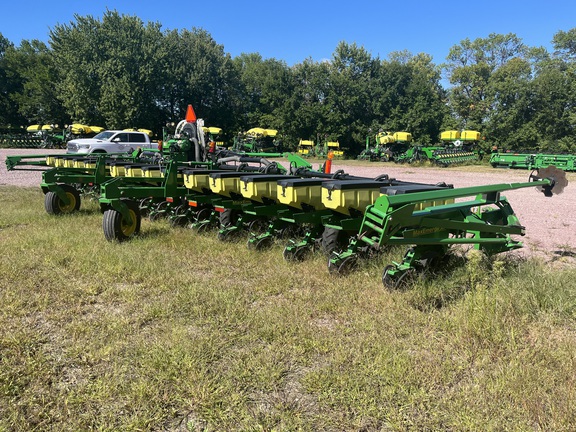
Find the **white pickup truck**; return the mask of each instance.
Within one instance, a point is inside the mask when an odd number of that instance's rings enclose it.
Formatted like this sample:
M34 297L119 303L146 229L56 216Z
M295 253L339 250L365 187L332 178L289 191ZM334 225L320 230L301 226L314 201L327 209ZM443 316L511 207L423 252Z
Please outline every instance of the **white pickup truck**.
M100 153L125 153L132 152L138 148L145 149L158 149L158 144L151 141L149 135L143 132L139 132L112 130L108 130L100 133L92 138L78 139L70 140L67 144L67 153L81 153L85 154Z

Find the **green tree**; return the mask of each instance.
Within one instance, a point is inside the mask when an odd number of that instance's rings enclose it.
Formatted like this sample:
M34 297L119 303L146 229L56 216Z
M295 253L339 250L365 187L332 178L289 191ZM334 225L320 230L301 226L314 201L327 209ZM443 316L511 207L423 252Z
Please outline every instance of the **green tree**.
M155 128L161 121L156 104L159 94L159 88L162 78L162 65L166 58L160 48L162 37L159 23L149 23L145 25L138 17L121 15L113 11L104 14L98 35L100 50L96 59L96 69L101 86L98 107L107 125L114 128L129 126Z
M388 105L378 110L388 114L384 122L385 129L393 131L409 131L419 143L428 143L436 141L441 126L449 112L445 104L446 94L440 83L441 74L439 68L433 64L431 56L421 53L415 55L404 51L391 53L389 60L384 62L384 80L382 85L385 89L385 96L382 100Z
M560 31L556 33L553 37L552 43L555 50L554 54L558 57L564 60L571 62L576 61L576 27L567 31Z
M234 61L241 84L240 106L242 122L240 126L244 128L256 127L273 128L282 130L286 112L289 105L289 96L292 92L293 88L292 74L285 62L274 59L263 59L260 54L252 53L248 54L244 53L234 59Z
M14 45L0 33L0 126L22 126L26 120L19 113L18 106L12 101L12 96L22 89L22 81L20 75L13 70L9 63L10 56L15 50Z
M84 17L75 14L75 21L69 24L56 26L50 33L50 42L53 49L55 62L61 77L60 82L57 88L64 105L72 117L78 121L104 123L107 127L115 128L136 126L140 127L157 128L161 120L157 103L162 75L162 67L166 58L162 47L162 35L159 23L149 23L145 25L138 17L122 15L115 11L107 11L101 21L90 16Z
M540 65L538 73L533 82L534 94L534 121L535 127L539 134L539 149L556 153L564 151L576 151L576 129L575 101L576 94L574 82L576 78L576 71L573 65L559 59L552 59Z
M326 62L318 62L308 59L303 62L292 67L291 72L293 77L294 89L288 97L289 103L284 114L284 129L289 141L296 145L300 139L317 139L317 135L328 137L335 140L341 139L331 128L328 119L329 107L327 103L327 96L330 90L330 64Z
M177 121L183 118L187 105L192 104L198 116L204 118L207 125L222 127L227 131L234 127L234 116L238 102L237 90L239 86L239 79L230 56L224 52L223 46L216 43L207 31L194 28L192 30L172 31L165 34L163 44L164 55L166 59L162 82L160 86L162 90L159 96L160 105L163 110L163 116L170 121Z
M527 59L513 58L503 65L492 74L488 91L488 97L492 102L485 124L485 134L491 138L491 142L499 147L516 150L533 148L537 146L540 136L534 121L535 107L534 89L531 63Z
M355 153L359 151L367 133L368 125L372 123L374 116L373 106L375 101L379 100L383 90L378 84L378 78L380 74L381 64L379 58L374 58L362 47L344 42L340 42L333 53L330 65L330 83L326 97L327 111L327 121L331 134L341 138L343 143Z
M482 129L494 102L491 97L495 93L490 89L492 74L514 57L524 57L527 48L516 35L511 33L506 35L496 34L491 34L486 38L479 38L471 41L467 38L458 45L451 48L447 57L448 62L444 66L448 79L452 85L449 96L451 109L460 122L460 126L472 129Z
M99 124L104 124L104 117L98 108L101 84L99 79L98 64L101 48L99 44L99 35L100 21L90 16L83 17L75 14L75 22L56 26L50 30L50 44L53 54L55 66L58 72L59 78L55 86L59 96L67 112L73 120L84 123Z
M18 108L18 112L25 118L27 123L52 124L58 124L62 125L69 120L64 111L62 104L58 99L54 84L57 80L57 74L53 64L53 60L51 52L44 42L36 40L29 41L23 40L18 48L11 49L7 54L5 59L8 67L18 79L20 85L14 89L10 97Z
M576 153L576 27L567 31L560 31L553 36L554 58L549 62L545 62L538 81L541 85L545 77L550 77L552 82L556 84L555 90L559 87L564 90L560 92L552 91L556 97L553 101L550 92L541 95L548 98L549 102L554 108L551 119L557 120L554 128L548 126L546 135L543 140L542 147L551 150ZM550 120L547 124L553 124ZM554 68L554 64L559 65ZM556 73L552 74L553 69ZM553 79L550 75L554 75Z

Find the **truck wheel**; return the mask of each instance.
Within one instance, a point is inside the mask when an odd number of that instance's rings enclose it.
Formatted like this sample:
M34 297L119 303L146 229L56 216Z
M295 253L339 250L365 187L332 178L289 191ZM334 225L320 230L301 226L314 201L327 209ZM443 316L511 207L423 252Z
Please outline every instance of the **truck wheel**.
M78 190L71 186L66 184L59 185L64 191L69 201L69 204L65 204L58 196L55 192L50 191L45 194L45 209L47 213L52 215L69 214L79 210L81 203L81 199Z
M138 204L132 201L125 201L125 203L128 207L131 219L130 224L124 221L121 213L114 209L109 209L105 211L103 218L103 229L105 237L108 241L124 241L137 234L140 232L141 222L141 215L139 211Z

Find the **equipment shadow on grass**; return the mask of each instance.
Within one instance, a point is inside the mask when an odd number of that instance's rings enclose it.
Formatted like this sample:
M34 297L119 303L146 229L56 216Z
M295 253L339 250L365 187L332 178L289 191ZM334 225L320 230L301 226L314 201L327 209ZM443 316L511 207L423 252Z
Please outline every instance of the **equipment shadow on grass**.
M93 215L101 213L100 209L96 208L82 208L73 214L76 215L80 216L87 215Z
M159 239L166 236L170 233L170 227L166 226L167 227L149 227L145 230L140 232L136 235L127 241L128 243L132 240L137 240L135 239L144 240L148 240Z
M467 261L463 256L457 255L448 255L442 264L434 268L420 272L412 283L401 288L400 291L405 292L408 297L409 304L418 310L425 312L442 309L451 305L459 301L471 288L467 275Z

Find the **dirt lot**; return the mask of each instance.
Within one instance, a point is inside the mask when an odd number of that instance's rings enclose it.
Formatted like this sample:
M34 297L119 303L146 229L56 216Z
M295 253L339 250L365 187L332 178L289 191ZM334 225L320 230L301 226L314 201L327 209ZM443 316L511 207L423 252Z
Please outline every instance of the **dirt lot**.
M519 253L540 255L550 260L555 260L561 257L565 261L576 263L576 217L572 214L576 209L576 174L568 173L569 185L561 195L548 198L533 188L527 188L505 192L522 224L526 227L526 236L522 239L526 247ZM522 170L502 170L476 166L448 168L414 167L389 163L375 163L352 161L333 161L333 171L341 169L352 174L372 177L383 174L402 180L419 182L434 183L441 181L451 183L456 187L462 187L478 185L527 181L530 172ZM44 154L41 150L0 149L0 185L38 187L41 177L41 172L19 171L6 171L5 160L7 155L34 154ZM49 153L63 153L65 150L54 150Z
M6 165L6 156L17 155L55 154L61 154L65 153L65 150L55 150L33 149L0 149L0 186L10 185L15 186L38 186L41 179L41 172L35 171L28 171L16 170L8 172Z

